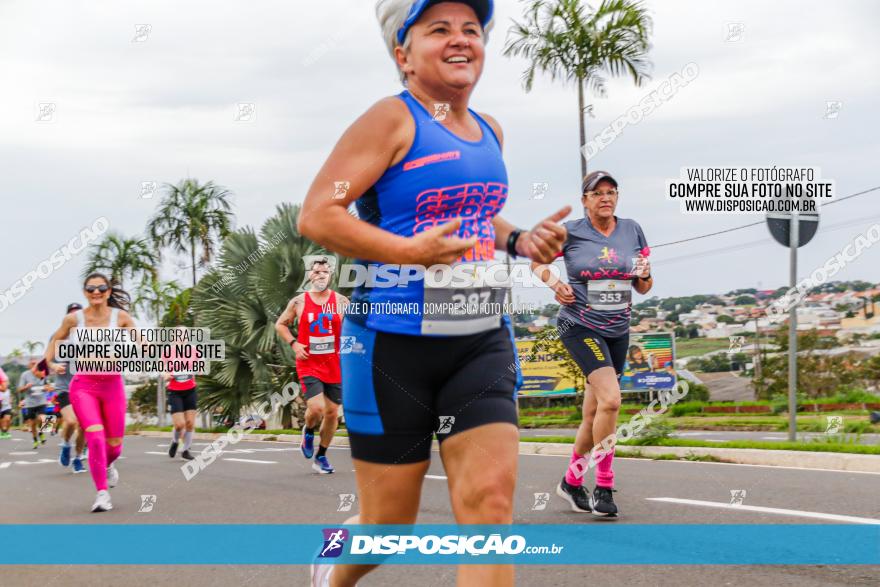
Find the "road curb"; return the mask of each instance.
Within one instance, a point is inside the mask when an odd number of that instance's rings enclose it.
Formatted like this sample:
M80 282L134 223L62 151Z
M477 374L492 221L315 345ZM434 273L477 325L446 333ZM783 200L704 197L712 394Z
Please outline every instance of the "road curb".
M873 455L821 452L756 449L742 449L703 447L628 446L615 449L618 457L653 457L672 454L680 458L710 456L727 463L773 466L840 471L880 473L880 457ZM562 456L571 456L572 443L560 443L520 442L520 454L528 454ZM299 443L300 438L299 434L240 434L240 440L292 443ZM139 431L130 434L158 438L169 438L169 432ZM199 440L215 440L226 433L194 433L193 438ZM337 447L349 447L348 437L343 436L335 436L332 444ZM433 450L438 450L437 441L433 442Z
M620 457L633 456L651 457L670 454L683 458L694 456L700 457L705 456L715 457L722 462L740 464L759 465L840 471L880 473L880 457L874 455L763 449L746 449L698 447L635 446L617 447L615 454ZM572 444L520 442L520 454L537 454L571 456Z

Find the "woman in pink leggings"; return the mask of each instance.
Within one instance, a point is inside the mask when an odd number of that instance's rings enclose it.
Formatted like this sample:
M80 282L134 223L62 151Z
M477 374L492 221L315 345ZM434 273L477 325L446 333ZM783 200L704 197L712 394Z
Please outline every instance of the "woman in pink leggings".
M108 487L114 487L118 482L119 475L113 463L121 455L125 424L126 400L122 376L118 373L76 373L70 384L70 400L85 435L88 448L89 469L98 492L91 512L98 512L112 509ZM75 342L79 328L127 328L136 326L127 310L131 298L126 292L112 285L107 277L100 273L92 273L84 281L84 293L89 304L86 309L66 315L59 330L55 333L46 350L45 358L54 372L61 373L66 367L52 362L55 355L55 342L70 338Z

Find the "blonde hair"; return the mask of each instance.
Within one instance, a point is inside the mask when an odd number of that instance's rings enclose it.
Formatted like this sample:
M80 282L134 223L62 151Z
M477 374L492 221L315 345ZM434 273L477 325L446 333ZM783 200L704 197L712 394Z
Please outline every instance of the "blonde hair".
M383 40L390 55L396 64L395 49L399 46L398 39L398 32L406 20L415 0L377 0L376 7L376 13L382 33ZM494 23L494 17L483 29L484 43L488 43L489 33ZM411 43L412 28L407 33L401 46L407 52ZM406 86L406 76L403 71L399 70L400 81Z

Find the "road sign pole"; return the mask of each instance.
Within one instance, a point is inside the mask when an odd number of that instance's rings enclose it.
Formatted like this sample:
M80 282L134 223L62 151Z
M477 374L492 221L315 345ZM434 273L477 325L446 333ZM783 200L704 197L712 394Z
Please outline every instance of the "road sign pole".
M788 439L792 442L796 441L797 432L796 425L796 419L797 399L796 395L797 383L797 298L795 293L794 302L790 308L789 319L789 339L788 384L789 399L788 403L789 413L789 430ZM797 213L793 213L791 217L789 234L790 238L790 288L796 288L797 282L797 254L799 242L799 218Z

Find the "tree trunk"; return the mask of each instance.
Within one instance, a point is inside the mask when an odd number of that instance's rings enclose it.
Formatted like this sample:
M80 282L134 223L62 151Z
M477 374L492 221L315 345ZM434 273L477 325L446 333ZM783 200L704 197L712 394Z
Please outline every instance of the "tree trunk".
M196 286L196 274L195 251L195 244L194 239L191 239L191 254L192 270L193 290Z
M584 85L584 79L579 79L577 83L578 87L579 121L579 128L581 172L581 179L587 175L587 164L586 155L584 151L586 142L585 121Z

